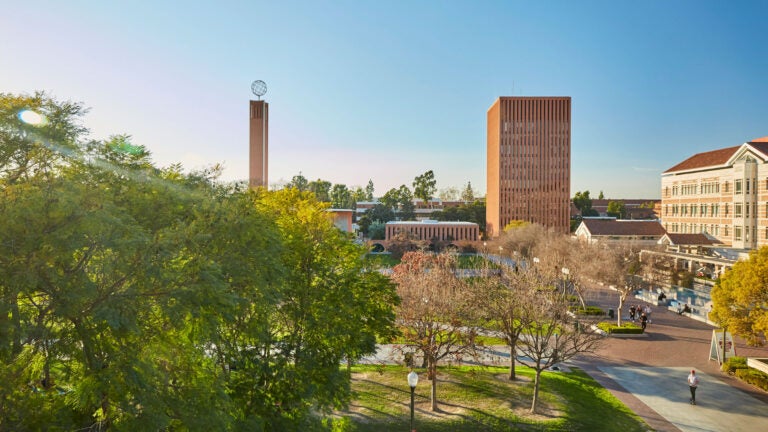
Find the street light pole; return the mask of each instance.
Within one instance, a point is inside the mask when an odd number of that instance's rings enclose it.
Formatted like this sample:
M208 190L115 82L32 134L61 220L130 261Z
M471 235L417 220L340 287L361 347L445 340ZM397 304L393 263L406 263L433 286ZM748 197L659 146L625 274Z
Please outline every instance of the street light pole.
M407 380L411 390L410 409L410 428L411 432L416 432L414 421L414 395L415 389L418 383L418 375L415 371L411 371L407 376Z

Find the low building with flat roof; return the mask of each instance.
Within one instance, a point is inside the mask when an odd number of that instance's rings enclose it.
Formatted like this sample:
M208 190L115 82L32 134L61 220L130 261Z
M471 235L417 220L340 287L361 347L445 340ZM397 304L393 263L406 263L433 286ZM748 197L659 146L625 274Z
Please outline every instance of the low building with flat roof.
M432 242L438 241L447 242L469 241L474 242L479 240L479 228L478 224L470 222L439 222L435 220L426 219L419 221L395 221L386 223L385 240L388 241L398 234L404 232L408 232L416 240Z

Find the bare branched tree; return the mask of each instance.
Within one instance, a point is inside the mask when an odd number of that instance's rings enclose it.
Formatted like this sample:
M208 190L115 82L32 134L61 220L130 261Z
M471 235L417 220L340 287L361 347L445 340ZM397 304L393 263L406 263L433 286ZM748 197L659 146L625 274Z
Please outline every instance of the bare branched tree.
M585 326L579 324L575 317L568 312L569 301L556 287L557 281L546 275L530 269L526 278L523 312L521 319L523 324L518 343L518 350L522 356L517 361L535 370L534 392L530 412L536 413L542 372L556 364L572 358L579 354L593 352L597 349L603 340L603 335L583 330Z
M472 287L473 303L477 309L477 316L485 322L488 328L501 334L510 351L509 380L516 380L515 367L517 353L516 349L520 335L523 329L524 322L522 318L526 300L524 296L528 295L528 289L529 283L526 279L529 273L516 271L512 269L506 269L503 273L488 277L472 279Z
M437 385L437 363L450 356L476 355L476 330L466 325L471 315L467 294L466 283L456 275L456 257L452 254L433 254L421 251L406 252L401 263L394 267L392 277L398 286L397 291L402 301L397 310L397 322L402 328L405 348L423 353L431 383L431 410L437 411L436 389Z
M645 283L642 277L642 266L639 256L639 250L631 245L617 245L619 244L608 247L597 245L594 249L594 259L601 263L596 274L596 279L602 281L615 289L619 301L616 315L617 321L617 325L621 326L624 303L631 293L643 287Z

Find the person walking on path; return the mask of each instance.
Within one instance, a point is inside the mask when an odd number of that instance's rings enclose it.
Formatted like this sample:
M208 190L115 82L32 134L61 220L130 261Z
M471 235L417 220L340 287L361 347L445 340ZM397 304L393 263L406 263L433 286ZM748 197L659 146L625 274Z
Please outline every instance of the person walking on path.
M648 319L645 313L643 313L640 317L641 327L644 334L646 328Z
M696 389L699 383L699 378L695 375L695 370L691 370L691 371L687 379L691 395L690 402L692 405L696 405L695 395Z

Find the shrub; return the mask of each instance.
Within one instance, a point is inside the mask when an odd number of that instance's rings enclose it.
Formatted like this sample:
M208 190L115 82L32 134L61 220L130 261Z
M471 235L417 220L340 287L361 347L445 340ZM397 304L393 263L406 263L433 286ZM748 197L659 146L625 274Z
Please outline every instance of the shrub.
M597 306L587 306L586 308L578 307L573 307L573 312L579 315L601 316L604 315L604 310Z
M731 375L735 374L737 369L748 369L746 357L740 357L736 356L730 358L725 361L721 367L721 370Z
M604 331L609 334L642 334L643 332L642 328L637 325L633 323L626 323L621 326L617 326L614 322L602 322L597 324L598 328Z
M736 377L745 382L760 388L764 390L768 390L768 375L756 369L750 368L737 368L735 372Z

